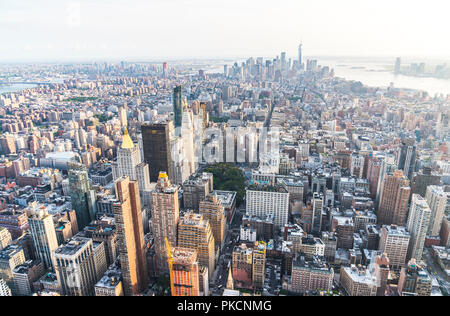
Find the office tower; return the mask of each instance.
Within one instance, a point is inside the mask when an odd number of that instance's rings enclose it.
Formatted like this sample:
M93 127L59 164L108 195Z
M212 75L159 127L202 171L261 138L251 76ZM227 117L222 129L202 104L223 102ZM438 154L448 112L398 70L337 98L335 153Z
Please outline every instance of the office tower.
M303 63L302 56L302 43L300 43L298 49L298 64L301 70L303 70L302 63Z
M411 259L408 263L406 267L402 268L400 275L398 286L398 291L401 296L431 296L432 290L432 280L426 268L418 264L415 259Z
M165 172L161 172L156 186L154 190L151 194L152 200L152 230L154 237L156 256L157 273L161 275L168 272L167 259L167 254L165 238L173 245L177 245L177 238L179 215L179 208L178 189L176 186L172 185Z
M122 177L115 182L116 194L118 201L113 204L117 233L119 244L119 257L122 271L124 292L126 296L137 295L146 288L148 278L146 260L146 248L145 244L138 184L136 181L130 181L128 177Z
M407 256L410 239L410 233L406 231L405 227L401 227L393 225L383 225L381 230L381 234L379 244L379 249L381 253L385 253L389 259L390 266L395 269L398 269L405 265Z
M218 197L216 196L208 195L205 200L201 201L199 207L199 214L201 214L205 220L208 220L212 230L216 247L222 248L224 244L225 237L226 221L224 209Z
M312 202L312 209L313 213L312 220L313 220L312 225L312 233L316 236L320 235L322 224L323 200L323 194L320 193L314 192Z
M445 187L432 185L427 187L425 197L430 208L432 212L431 214L430 223L428 230L427 235L434 237L439 236L441 229L443 220L445 214L450 214L450 192L446 192Z
M417 152L416 151L416 147L414 144L415 140L413 139L405 139L402 141L402 145L400 149L400 154L398 164L398 168L404 172L404 174L409 178L407 179L412 179L412 176L415 169Z
M204 172L193 180L186 180L183 184L183 204L184 208L196 210L200 208L200 202L206 199L206 197L212 193L214 189L213 186L213 174Z
M389 258L385 255L387 254L382 254L375 257L375 261L373 265L374 269L374 273L376 277L377 281L377 296L385 296L388 281L390 272L389 267L390 263Z
M358 267L353 265L350 267L341 267L340 274L340 283L349 297L350 296L377 296L377 282L376 277L370 270L363 267Z
M12 296L11 290L10 289L6 283L1 277L0 279L0 297L11 296Z
M158 182L159 171L166 172L169 178L172 182L173 176L171 150L171 136L175 127L171 121L167 123L159 124L144 124L141 128L143 144L144 157L145 163L149 164L150 176L150 182Z
M6 228L2 227L0 227L0 250L4 249L5 248L12 243L12 237L10 233Z
M419 261L423 258L422 257L426 237L430 223L431 215L431 210L428 205L425 199L419 195L415 194L412 197L411 205L407 224L407 228L411 235L411 238L408 251L408 258L411 259L413 258Z
M388 175L394 172L397 170L397 166L395 163L395 156L391 154L389 154L384 157L380 157L381 161L381 163L378 181L377 186L376 196L375 203L377 210L378 210L380 204L381 198L383 194L384 178Z
M352 217L334 216L332 222L332 232L336 232L337 240L337 248L352 249L354 240L354 225Z
M169 250L170 256L168 261L170 273L170 279L172 294L172 296L200 296L199 279L199 265L197 257L197 252L195 249L179 247L174 247Z
M182 123L183 102L182 97L182 87L180 86L176 86L173 91L173 96L174 116L174 125L175 129L181 127Z
M162 67L163 71L163 77L166 78L168 77L168 63L166 62L163 63L163 69Z
M13 276L15 285L16 295L24 296L28 296L32 294L33 290L33 283L36 281L44 274L45 270L43 262L39 259L35 260L36 261L30 260L25 262L25 263L14 268L13 272Z
M24 263L25 263L25 257L24 252L22 247L17 245L10 245L0 251L0 279L3 279L11 290L14 295L15 293L15 285L13 276L13 272L16 267Z
M264 285L265 277L265 273L266 251L266 243L262 242L255 242L252 255L253 256L252 261L252 280L254 289L263 289Z
M322 232L322 234L321 239L324 244L324 256L326 261L329 262L334 262L337 248L337 238L335 233L331 232Z
M181 183L182 183L188 178L196 171L197 167L197 163L195 155L194 138L194 127L193 123L194 119L192 110L185 108L183 112L183 116L181 132L182 153L183 163L183 167Z
M31 208L27 209L28 221L35 249L38 256L44 264L46 268L52 268L52 260L51 256L54 251L58 248L58 243L54 224L52 215L48 214L47 209L43 206L36 209Z
M116 180L127 175L131 181L138 181L141 199L145 207L146 206L150 206L150 181L149 168L148 164L142 162L139 147L135 146L126 128L125 130L122 143L117 152L117 160L112 165L113 179Z
M184 217L179 220L178 229L178 246L188 248L196 249L198 254L198 261L200 265L208 268L210 279L215 271L215 247L213 234L208 220L204 219L202 215L191 212L187 212Z
M122 128L126 128L127 126L127 112L125 108L123 107L119 107L118 112L118 117Z
M429 167L424 167L422 172L420 173L416 173L414 174L411 182L411 186L412 194L418 194L422 196L423 197L425 197L427 192L427 187L432 186L437 186L441 184L441 176L438 174L433 174L431 168Z
M268 214L274 215L274 222L276 227L280 228L287 224L288 220L289 202L289 193L283 188L281 186L277 187L266 187L261 186L257 187L250 187L246 192L246 214L248 215L257 216L264 219Z
M236 246L233 251L232 258L232 276L234 280L237 287L242 288L250 288L252 285L252 263L253 265L252 249L247 247L244 243L239 246Z
M408 208L408 204L411 191L408 179L403 174L402 170L396 170L393 174L385 176L383 183L383 190L377 215L379 224L389 225L393 224L401 226L405 225Z
M224 101L228 101L231 97L232 99L233 94L233 90L232 86L226 86L222 88L222 100Z
M102 219L92 222L84 229L84 233L87 237L92 239L94 243L104 243L106 262L108 267L112 265L116 260L118 256L118 249L119 245L117 232L116 228L115 219L108 217L103 217ZM117 200L111 200L111 203L117 202Z
M94 288L96 281L96 274L93 244L92 239L78 236L76 236L65 244L57 248L53 254L53 263L58 281L60 285L61 294L69 296L90 296L94 294Z
M308 291L328 291L332 289L334 274L334 270L318 257L315 257L308 261L303 255L299 254L292 263L292 278L291 276L292 284L291 291L295 293L303 294Z
M72 208L75 210L78 224L78 230L81 231L95 218L96 211L95 210L95 192L92 190L87 171L83 165L70 162L68 175Z
M395 74L400 74L401 72L401 59L402 58L398 57L396 59L394 71Z

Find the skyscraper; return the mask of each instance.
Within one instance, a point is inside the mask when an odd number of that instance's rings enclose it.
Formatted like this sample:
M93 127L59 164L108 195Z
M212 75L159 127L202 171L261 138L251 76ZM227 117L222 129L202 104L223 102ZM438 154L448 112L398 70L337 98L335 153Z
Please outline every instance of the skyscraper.
M70 163L68 175L69 179L69 184L72 207L75 210L78 224L78 230L81 231L95 218L96 211L95 206L95 192L91 188L91 184L89 180L88 173L86 169L83 165L75 163Z
M139 185L141 200L145 206L150 206L150 183L149 168L148 164L142 162L139 147L134 145L134 144L128 133L127 128L125 130L121 147L117 150L117 160L112 164L113 174L113 179L116 180L126 175L132 181L138 181Z
M398 164L398 168L403 171L406 176L411 180L416 164L416 157L417 155L416 150L416 146L414 145L415 141L414 139L405 139L402 141L402 145L400 149L400 154Z
M208 268L210 280L215 270L215 252L214 239L209 221L204 219L202 215L191 212L187 212L184 217L180 219L178 227L178 246L188 248L196 249L198 254L198 260L200 265Z
M439 236L441 229L444 215L450 211L450 192L446 192L443 186L431 185L427 187L426 194L426 199L429 206L432 212L430 220L430 223L427 234L434 237Z
M176 186L172 185L165 172L161 172L159 176L155 190L151 192L152 202L152 229L155 243L156 259L158 274L163 274L168 272L166 241L164 240L167 238L171 245L177 245L177 231L179 216L179 208L178 189Z
M224 209L220 201L217 196L208 195L205 200L201 201L199 208L199 212L204 218L204 219L208 220L212 230L215 242L215 246L222 248L225 239L225 235L226 221L225 216Z
M177 86L174 88L173 95L174 115L174 125L175 129L180 128L182 124L183 100L182 102L182 86Z
M389 174L384 177L383 186L383 190L377 215L379 224L389 225L393 224L401 226L405 226L408 208L408 204L411 191L408 179L403 174L402 170L396 170L393 174Z
M38 208L28 208L27 211L28 221L34 245L37 254L43 263L45 264L46 268L52 268L52 262L51 255L58 247L58 243L53 220L52 215L48 214L46 207L42 206Z
M194 249L179 247L175 247L169 250L169 255L172 255L168 262L170 267L170 278L172 293L173 296L200 296L199 285L199 266L197 258L197 251Z
M96 280L96 274L94 252L93 242L92 239L83 237L76 236L66 244L59 247L53 253L53 263L62 295L73 296L90 296L94 294L94 288Z
M148 275L147 272L144 235L138 184L136 181L130 181L128 177L122 177L115 182L117 201L113 205L119 244L119 256L123 277L124 294L129 296L138 294L146 288Z
M425 199L418 194L414 194L412 198L410 210L408 218L407 228L411 235L411 239L409 244L408 255L408 259L415 259L419 262L421 260L425 243L425 239L427 234L431 216L431 211Z
M381 253L385 253L389 259L389 263L392 268L397 269L401 268L406 262L407 253L410 240L410 235L408 231L406 231L405 227L401 227L393 225L384 225L381 230L381 234L379 244L379 249Z
M303 63L302 56L302 43L300 43L298 49L298 64L301 70L302 68L303 70L302 63Z
M143 145L144 157L145 163L149 164L150 174L150 182L158 182L159 171L167 172L169 179L173 179L171 152L171 135L174 129L172 121L167 123L157 124L145 124L141 126Z
M401 58L399 57L396 58L394 73L396 74L400 74L401 70Z

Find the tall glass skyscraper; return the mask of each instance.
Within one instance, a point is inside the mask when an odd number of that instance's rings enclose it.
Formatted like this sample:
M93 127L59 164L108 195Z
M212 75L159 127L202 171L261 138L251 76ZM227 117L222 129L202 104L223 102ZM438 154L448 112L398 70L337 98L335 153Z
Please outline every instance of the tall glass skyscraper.
M79 231L82 231L91 221L95 219L96 212L95 209L95 193L92 189L87 170L84 165L73 163L69 163L69 172L68 172L70 192L72 207L75 211L77 219L78 227Z
M182 102L183 104L182 97L182 86L176 86L174 89L173 97L174 111L174 125L175 129L179 127L181 127L182 121Z

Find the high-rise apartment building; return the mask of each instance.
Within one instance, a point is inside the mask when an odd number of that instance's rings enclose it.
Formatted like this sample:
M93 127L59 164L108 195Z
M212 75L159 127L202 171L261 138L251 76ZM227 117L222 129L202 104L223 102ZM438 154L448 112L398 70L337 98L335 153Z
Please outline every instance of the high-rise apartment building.
M175 247L171 249L171 257L169 262L170 268L170 279L173 296L200 296L199 281L199 265L197 257L197 251L191 248Z
M401 268L405 265L407 256L410 239L410 235L405 227L401 227L394 225L383 225L381 230L381 234L379 244L379 249L381 253L385 253L389 259L389 263L392 268L397 269Z
M226 221L224 209L218 197L216 196L208 195L205 200L201 201L199 207L199 212L203 217L204 219L208 220L211 227L215 242L216 247L222 248L224 243L225 237Z
M95 203L96 199L94 190L92 190L87 170L83 165L70 162L68 175L72 208L75 210L78 224L78 230L82 231L91 221L95 219L96 209Z
M401 226L405 225L407 217L409 199L411 192L408 179L403 174L402 170L396 170L393 174L389 174L384 177L383 186L383 190L377 215L379 224L390 225L392 224Z
M157 269L159 274L163 274L168 272L167 258L167 254L165 238L173 245L177 245L177 239L179 215L179 208L178 189L176 186L172 185L166 172L161 172L158 179L157 185L151 194L152 198L152 229L154 237Z
M10 245L0 251L0 279L3 279L14 295L15 293L15 285L13 276L13 272L16 267L25 263L25 257L24 252L22 247L17 245Z
M0 250L1 250L5 248L12 243L12 237L10 232L6 228L2 227L0 227Z
M411 204L407 225L407 228L411 235L411 238L408 251L408 260L413 258L419 261L422 259L423 249L424 249L425 241L430 223L431 215L432 212L424 198L417 194L413 194Z
M128 177L122 177L115 182L116 194L118 201L113 204L119 247L119 256L123 278L123 286L125 295L129 296L138 294L146 288L148 276L147 274L146 251L139 194L139 187L137 181L130 181Z
M0 297L12 296L12 293L6 282L2 279L0 277Z
M58 243L54 224L52 215L48 214L48 212L45 206L41 206L38 208L34 208L30 207L27 209L28 221L36 253L41 260L44 264L46 268L52 268L52 260L51 256L54 251L58 248Z
M439 236L441 230L442 224L445 214L450 214L450 192L446 191L444 186L440 186L431 185L427 187L425 197L428 204L432 212L431 214L430 223L428 230L427 235L435 237L435 236Z
M289 202L289 194L285 189L280 186L276 187L264 187L261 186L257 187L250 187L246 192L246 215L256 216L260 218L266 218L266 216L270 214L274 216L274 222L276 227L280 228L287 224L288 220Z
M438 174L432 173L431 168L429 167L424 167L422 172L418 173L414 173L413 178L412 176L411 186L412 194L418 194L422 196L423 197L425 197L427 192L427 187L432 186L437 186L441 184L441 176Z
M199 264L208 268L210 280L215 270L215 247L213 234L208 220L204 219L202 215L191 212L187 212L184 217L179 220L178 229L178 247L191 248L197 250Z
M170 180L173 181L172 159L171 154L171 141L174 130L173 122L167 122L169 123L155 124L143 124L141 128L143 144L144 160L149 166L150 174L150 182L158 182L159 172L166 172Z
M74 236L67 244L62 245L55 250L52 257L54 266L58 281L60 285L61 294L69 296L90 296L94 294L94 288L96 281L96 274L94 253L94 249L92 239L78 236Z

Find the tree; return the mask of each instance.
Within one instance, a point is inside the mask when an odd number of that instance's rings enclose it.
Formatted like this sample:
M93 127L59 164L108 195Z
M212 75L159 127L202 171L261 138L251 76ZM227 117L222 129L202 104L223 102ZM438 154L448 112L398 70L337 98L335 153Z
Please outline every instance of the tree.
M213 174L214 180L214 185L215 189L219 190L228 191L237 191L236 200L237 206L241 205L243 201L245 194L245 177L241 169L231 164L227 163L220 163L218 164L212 165L206 168L205 171Z

